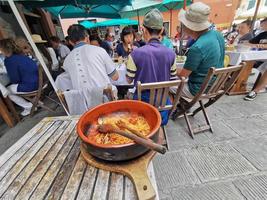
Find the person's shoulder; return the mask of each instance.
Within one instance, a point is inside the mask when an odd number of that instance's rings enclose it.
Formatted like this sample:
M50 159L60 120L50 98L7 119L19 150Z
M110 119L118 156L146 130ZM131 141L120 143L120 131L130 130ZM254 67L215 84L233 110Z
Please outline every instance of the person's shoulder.
M86 44L88 45L85 45L81 47L83 51L84 50L90 52L90 54L100 54L102 55L106 53L106 50L104 48L97 46Z

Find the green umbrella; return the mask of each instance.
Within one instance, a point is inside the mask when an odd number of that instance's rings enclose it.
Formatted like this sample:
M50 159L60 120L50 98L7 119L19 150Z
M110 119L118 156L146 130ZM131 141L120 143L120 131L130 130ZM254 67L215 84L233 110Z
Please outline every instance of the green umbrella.
M140 22L139 16L143 16L144 15L153 8L156 8L159 4L160 6L161 1L155 0L133 0L132 3L132 5L123 7L120 11L120 14L122 18L131 18L137 16L138 18L138 25Z
M78 7L70 5L68 5L64 6L50 7L44 8L53 14L55 16L61 15L59 16L62 18L80 18L93 17L112 18L120 18L120 16L118 13L122 6L118 5L94 5L90 6Z
M96 23L91 22L91 21L86 20L78 23L80 24L86 28L88 29L93 28L97 27L96 26Z
M131 5L131 0L56 0L42 0L44 1L38 0L28 0L28 1L21 2L24 6L34 8L39 7L52 7L70 5L76 6L79 5L122 5L120 6Z
M125 19L111 19L113 20L108 20L97 23L96 22L96 26L100 27L103 26L101 27L105 26L109 26L124 25L124 26L131 25L138 25L138 21L137 20Z

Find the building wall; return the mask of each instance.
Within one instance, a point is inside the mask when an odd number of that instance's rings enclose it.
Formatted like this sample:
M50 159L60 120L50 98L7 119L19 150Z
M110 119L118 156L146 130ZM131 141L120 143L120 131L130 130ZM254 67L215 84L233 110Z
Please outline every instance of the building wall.
M193 2L201 1L205 3L211 7L211 13L210 18L211 22L216 23L214 24L220 25L228 23L229 24L233 21L236 11L239 6L240 2L240 0L196 0Z

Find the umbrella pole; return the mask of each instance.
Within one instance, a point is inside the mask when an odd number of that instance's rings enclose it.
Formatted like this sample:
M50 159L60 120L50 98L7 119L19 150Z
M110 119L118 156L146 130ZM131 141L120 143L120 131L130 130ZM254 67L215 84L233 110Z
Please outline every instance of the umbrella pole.
M138 24L138 31L140 31L140 20L139 11L137 10Z
M45 63L43 58L40 53L37 47L33 41L31 35L26 27L26 26L23 21L21 17L13 0L8 0L8 2L18 22L31 46L32 47L35 54L41 65L49 80L51 84L57 95L58 95L58 90L52 77ZM67 114L67 115L71 115L69 113L62 102L60 97L58 96L62 106Z
M183 9L186 9L186 6L187 0L184 0L184 4Z
M173 12L172 14L173 9L170 9L170 31L169 35L171 38L172 32L172 19L173 17L172 16Z
M262 0L257 0L257 3L255 11L252 22L251 28L251 32L253 32L255 23L256 21L259 8L261 1Z

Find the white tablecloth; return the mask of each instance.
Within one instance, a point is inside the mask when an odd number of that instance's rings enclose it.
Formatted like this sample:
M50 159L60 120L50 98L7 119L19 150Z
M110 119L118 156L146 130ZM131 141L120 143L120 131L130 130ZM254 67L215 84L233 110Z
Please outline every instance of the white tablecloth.
M127 70L126 69L126 65L124 64L117 64L116 68L118 72L119 76L119 79L116 81L112 81L111 79L111 83L116 86L125 85L132 85L128 83L126 79L126 74Z
M267 50L263 50L265 51L256 51L238 52L226 52L226 56L227 54L230 58L230 65L237 65L241 63L243 61L266 61L267 59Z

